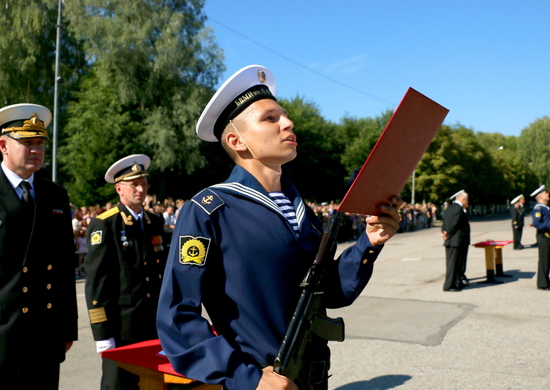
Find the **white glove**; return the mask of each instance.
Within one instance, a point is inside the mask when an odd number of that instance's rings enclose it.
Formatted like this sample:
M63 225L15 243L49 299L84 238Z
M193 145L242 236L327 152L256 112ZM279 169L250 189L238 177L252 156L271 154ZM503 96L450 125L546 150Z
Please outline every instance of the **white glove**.
M96 341L96 351L98 354L104 351L112 349L116 347L114 338L112 336L110 339L104 340Z

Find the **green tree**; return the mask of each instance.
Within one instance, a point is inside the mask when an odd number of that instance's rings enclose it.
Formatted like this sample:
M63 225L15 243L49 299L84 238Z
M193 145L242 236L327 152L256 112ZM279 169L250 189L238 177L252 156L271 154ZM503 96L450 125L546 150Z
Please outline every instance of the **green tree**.
M73 159L80 157L95 164L94 170L103 172L114 161L131 153L147 153L152 159L152 181L161 196L177 191L186 175L207 164L198 147L200 141L195 134L195 125L202 110L212 93L212 88L223 71L222 52L214 43L212 31L204 27L205 15L201 12L205 1L193 0L148 1L142 0L114 0L107 2L100 0L81 1L73 0L66 5L73 33L83 42L92 70L70 109L71 117L69 125L71 136L62 153L70 195L84 203L101 198L107 200L94 181L77 178L83 173ZM93 132L105 135L88 138L83 133ZM172 180L166 181L164 171L169 171ZM86 122L81 121L93 113Z
M54 91L55 63L58 5L57 1L37 0L6 0L0 15L0 83L0 88L3 92L1 99L2 106L25 102L41 104L53 110ZM64 80L63 86L60 90L60 101L63 105L70 96L70 91L78 81L79 76L85 68L85 57L78 43L73 35L64 30L61 36L60 67L60 74Z
M463 157L453 136L453 129L449 126L443 125L438 131L426 151L418 165L415 172L415 185L416 199L424 201L429 201L437 203L442 203L447 196L460 185L459 181L465 174L464 168L461 163ZM411 187L410 182L402 195L406 199L410 199Z
M0 69L0 89L2 93L0 100L2 106L20 103L33 103L43 105L54 111L55 61L58 7L58 2L49 0L6 0L3 4L0 13ZM62 124L66 121L65 108L72 96L72 92L86 69L85 55L79 42L65 27L61 33L60 56L60 75L64 81L59 85L59 99L60 115L58 123ZM59 127L59 141L63 142L64 138L61 127ZM47 171L52 156L48 155L45 165ZM64 19L62 25L67 26L68 21Z
M348 172L356 168L361 168L391 118L393 114L393 110L387 110L379 116L374 118L363 118L345 117L341 120L340 127L341 127L340 134L342 134L346 145L345 150L341 157L341 161Z
M475 134L479 142L491 155L496 168L503 176L504 182L502 187L494 188L495 197L507 202L520 194L530 193L532 189L536 188L538 182L529 162L527 158L521 154L518 146L519 138L514 136L505 136L499 133L485 133L479 132Z
M527 127L523 129L518 139L518 149L519 153L529 165L540 183L550 184L550 172L548 168L550 165L550 118L546 116L536 120Z

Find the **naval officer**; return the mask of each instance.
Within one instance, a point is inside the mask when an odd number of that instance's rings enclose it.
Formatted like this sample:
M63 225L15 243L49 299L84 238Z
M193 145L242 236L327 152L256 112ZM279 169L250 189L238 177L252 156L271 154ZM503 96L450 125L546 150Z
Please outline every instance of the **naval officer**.
M513 233L513 250L520 250L524 248L521 243L522 233L524 225L525 210L524 209L525 197L521 194L514 198L511 202L510 211L512 223Z
M52 118L50 110L43 106L32 104L16 104L0 109L0 149L2 156L0 175L0 387L7 389L58 389L60 365L64 360L66 353L77 338L77 310L74 269L75 255L69 199L65 189L37 175L44 162L46 142L49 138L47 128Z
M295 186L282 176L282 166L296 157L299 137L294 132L294 125L285 109L279 105L275 97L275 81L271 72L263 66L253 65L239 70L224 83L208 103L197 124L197 135L204 141L220 143L236 165L227 181L202 190L181 208L173 236L159 304L157 326L162 346L175 369L186 376L211 384L222 384L225 389L326 389L331 356L325 340L315 337L306 350L301 378L295 383L274 372L273 364L298 300L301 282L317 251L323 228L311 209L307 207ZM395 198L381 207L382 215L367 217L367 229L359 238L356 245L349 248L335 261L330 262L324 279L325 291L321 312L328 307L341 307L351 304L368 282L372 274L374 263L384 243L397 232L399 199ZM201 304L205 307L218 336L213 333L209 324L201 315Z
M539 259L538 263L537 282L537 288L541 290L550 290L549 269L550 271L550 209L548 205L550 198L549 194L546 189L545 185L543 185L530 194L535 198L537 202L532 211L532 224L537 230L536 238L537 242Z
M150 158L142 153L125 157L113 164L106 172L105 179L108 183L113 183L120 200L117 205L92 220L88 228L88 253L84 266L86 277L85 293L92 331L98 353L114 348L138 342L157 338L155 321L158 299L166 257L162 238L164 220L143 209L142 204L146 197L149 186L147 178ZM103 358L101 389L138 389L138 377L122 369L118 368L113 360Z
M465 274L467 262L467 255L470 242L470 226L467 214L467 209L469 206L469 196L464 190L460 190L449 198L454 201L446 210L441 229L446 253L446 275L443 290L456 292L460 291L469 284L468 280Z

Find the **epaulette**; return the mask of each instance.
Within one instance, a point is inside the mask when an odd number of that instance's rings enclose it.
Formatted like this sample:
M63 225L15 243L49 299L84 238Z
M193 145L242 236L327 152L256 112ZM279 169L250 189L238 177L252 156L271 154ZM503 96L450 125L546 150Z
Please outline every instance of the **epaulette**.
M117 206L114 207L104 212L96 217L97 219L104 220L110 217L119 213L120 211Z
M224 205L225 203L218 194L208 188L201 191L194 196L191 201L197 205L202 209L209 215L211 214L220 207Z

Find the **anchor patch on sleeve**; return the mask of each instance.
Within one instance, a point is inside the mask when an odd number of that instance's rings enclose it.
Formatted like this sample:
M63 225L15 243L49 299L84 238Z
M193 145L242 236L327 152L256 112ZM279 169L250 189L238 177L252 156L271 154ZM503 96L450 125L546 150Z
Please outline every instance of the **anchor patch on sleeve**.
M188 236L179 236L179 251L180 257L179 262L184 265L190 265L203 266L205 263L207 258L209 247L211 242L211 238Z

